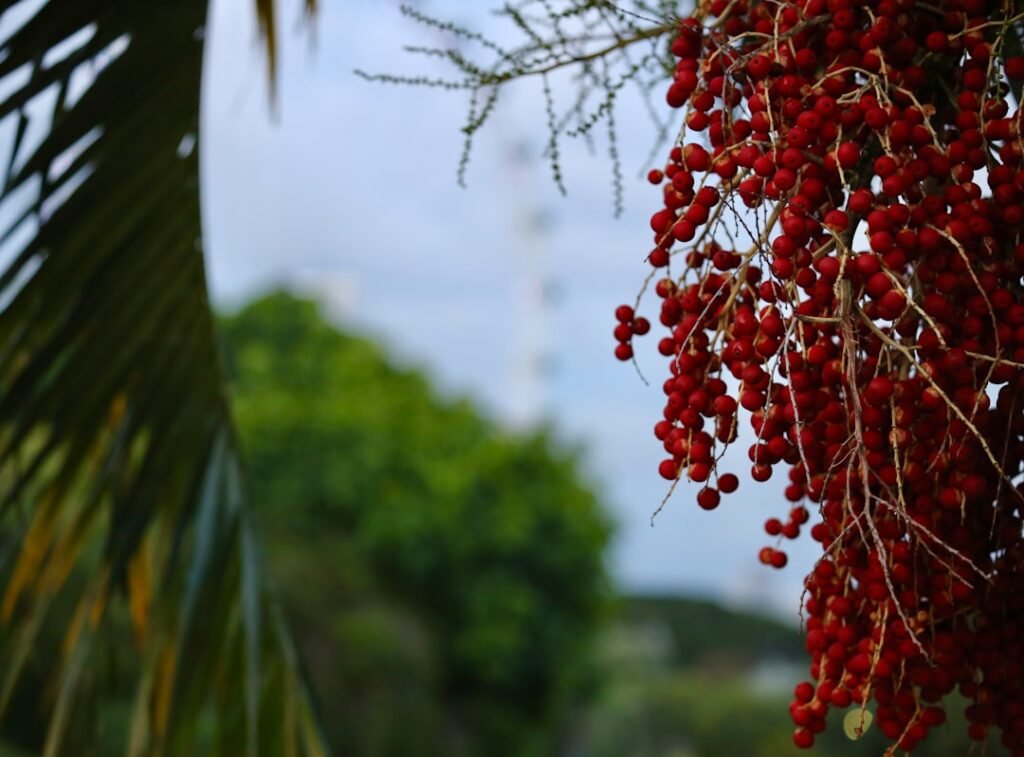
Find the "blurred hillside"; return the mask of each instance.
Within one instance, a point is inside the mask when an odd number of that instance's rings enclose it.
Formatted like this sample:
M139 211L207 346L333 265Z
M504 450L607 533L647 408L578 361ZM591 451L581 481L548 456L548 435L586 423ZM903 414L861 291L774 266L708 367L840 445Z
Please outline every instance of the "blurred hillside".
M605 631L595 662L602 685L578 729L569 754L579 757L718 757L722 756L767 757L879 757L887 744L878 732L871 730L858 742L844 736L843 713L831 713L828 732L818 736L814 750L798 750L793 744L788 708L794 685L806 675L806 659L799 629L759 615L726 608L709 600L678 597L623 597ZM950 723L937 729L932 739L915 750L914 757L960 757L972 753L960 705L948 711ZM993 742L986 754L1003 754Z

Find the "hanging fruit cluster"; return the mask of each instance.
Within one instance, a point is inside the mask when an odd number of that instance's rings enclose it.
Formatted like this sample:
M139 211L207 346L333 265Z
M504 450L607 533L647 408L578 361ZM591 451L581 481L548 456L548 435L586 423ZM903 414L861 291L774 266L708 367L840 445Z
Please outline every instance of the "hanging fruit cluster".
M788 474L788 512L763 524L770 541L759 557L776 568L787 563L781 544L807 528L823 554L805 582L806 647L811 658L810 680L797 685L791 707L796 745L810 748L832 708L868 708L894 749L911 750L945 719L944 700L957 689L966 699L970 736L983 741L994 727L1011 753L1024 756L1024 293L1024 147L1019 99L1024 72L1019 12L1013 3L981 0L774 0L712 0L681 22L671 47L676 63L666 101L684 114L681 135L663 170L651 170L649 180L661 188L663 206L653 214L655 287L664 334L657 348L668 360L664 414L653 430L667 453L658 470L666 479L699 482L698 506L711 511L740 484L735 473L719 469L724 448L740 439L750 442L751 479L765 482L780 465ZM628 305L617 310L618 358L632 359L632 339L650 328Z

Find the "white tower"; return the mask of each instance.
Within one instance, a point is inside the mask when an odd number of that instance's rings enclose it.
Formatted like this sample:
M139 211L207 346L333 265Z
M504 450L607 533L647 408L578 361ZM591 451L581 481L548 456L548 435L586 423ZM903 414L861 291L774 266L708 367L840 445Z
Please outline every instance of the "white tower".
M557 290L548 265L551 254L547 240L554 218L541 202L542 193L537 168L538 162L526 141L503 140L506 147L508 203L513 225L510 253L513 257L516 274L514 285L515 316L514 361L509 419L513 425L521 429L535 428L543 419L548 408L548 389L554 366L549 336L552 307L556 304Z

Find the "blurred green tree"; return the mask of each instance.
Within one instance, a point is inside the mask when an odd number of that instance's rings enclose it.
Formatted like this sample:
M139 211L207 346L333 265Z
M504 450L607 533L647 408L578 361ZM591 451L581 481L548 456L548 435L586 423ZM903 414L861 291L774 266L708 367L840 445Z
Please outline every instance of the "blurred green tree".
M586 680L589 643L609 595L602 557L611 529L593 494L582 483L575 458L560 451L549 435L511 436L483 418L469 403L442 400L419 372L395 368L371 342L343 334L324 321L314 303L276 292L223 321L233 399L256 513L268 538L271 563L322 700L327 730L338 751L345 754L550 755Z

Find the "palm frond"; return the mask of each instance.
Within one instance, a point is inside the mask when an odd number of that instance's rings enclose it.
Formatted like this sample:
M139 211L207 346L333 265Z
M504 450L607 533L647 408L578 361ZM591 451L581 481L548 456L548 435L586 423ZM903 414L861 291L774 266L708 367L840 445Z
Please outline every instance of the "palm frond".
M45 754L73 753L82 747L71 735L82 699L96 693L94 663L117 626L131 627L135 691L125 749L132 754L190 754L199 742L226 752L319 754L319 737L293 651L267 594L240 480L237 447L222 379L205 276L201 241L197 141L205 4L202 0L24 0L0 5L0 461L0 710L19 695L19 681L59 606L71 608L44 692ZM256 0L272 72L275 64L273 2Z

